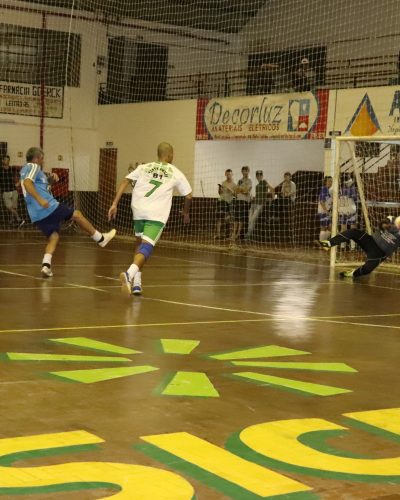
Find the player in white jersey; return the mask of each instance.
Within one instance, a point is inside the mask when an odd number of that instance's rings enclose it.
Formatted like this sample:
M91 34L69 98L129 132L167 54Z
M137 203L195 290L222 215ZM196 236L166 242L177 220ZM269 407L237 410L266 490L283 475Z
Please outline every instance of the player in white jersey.
M117 193L108 213L109 220L116 217L118 204L122 195L134 180L135 183L132 193L132 200L131 204L134 221L134 227L137 243L133 262L126 272L120 274L122 286L122 291L129 294L138 295L142 294L141 270L146 261L150 256L154 247L161 235L169 216L172 203L173 192L177 189L178 193L186 198L183 210L184 224L189 223L189 209L191 204L192 194L191 186L184 175L178 168L171 164L173 160L173 149L170 144L163 142L157 147L158 161L140 165L132 172L127 175L118 188Z

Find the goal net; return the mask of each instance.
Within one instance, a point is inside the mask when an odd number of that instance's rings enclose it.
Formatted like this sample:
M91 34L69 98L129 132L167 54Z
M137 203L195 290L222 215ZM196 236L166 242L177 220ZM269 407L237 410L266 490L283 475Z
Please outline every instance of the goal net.
M338 137L335 141L335 165L331 193L332 203L331 207L332 235L347 229L356 228L365 229L369 234L378 229L380 222L391 215L397 217L400 213L400 140L395 136L381 137ZM331 265L349 265L365 261L365 254L352 242L333 248L331 252ZM387 263L396 266L400 265L400 260L395 253Z
M175 195L170 218L160 243L236 252L287 252L318 259L322 256L313 246L321 234L320 198L330 154L324 140L336 124L327 122L335 113L334 89L398 84L398 20L389 0L379 3L370 0L343 2L340 9L326 9L326 1L310 0L306 5L295 0L203 1L160 0L136 2L125 0L3 0L0 9L0 157L10 156L11 169L1 167L0 229L15 231L25 219L21 232L33 231L18 182L18 170L24 163L28 147L43 146L45 154L44 170L58 174L59 180L51 189L58 200L80 209L101 231L115 226L120 235L133 236L129 189L122 197L116 220L109 222L106 215L120 181L138 165L155 160L158 142L169 141L175 148L174 164L182 170L192 185L194 194L190 225L183 225L181 197ZM363 26L347 22L362 10ZM371 213L382 208L367 206Z

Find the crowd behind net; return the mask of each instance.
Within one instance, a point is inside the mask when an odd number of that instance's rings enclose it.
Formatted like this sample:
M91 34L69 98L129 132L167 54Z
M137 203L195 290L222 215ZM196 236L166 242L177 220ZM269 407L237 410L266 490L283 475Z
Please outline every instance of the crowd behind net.
M60 150L67 152L63 166L69 171L57 170L62 180L53 187L55 196L81 209L95 223L104 229L110 227L106 214L119 180L139 163L154 159L138 157L132 150L132 158L125 164L121 164L112 145L99 155L100 144L90 145L86 155L82 153L89 128L95 134L99 126L99 111L107 106L162 101L268 95L334 89L395 85L399 83L400 16L396 1L352 0L327 3L323 0L300 2L293 0L200 0L196 2L177 0L39 0L27 2L4 0L0 8L0 84L32 84L38 94L47 92L47 98L37 98L36 112L24 125L13 128L23 144L36 145L43 143L47 160L45 169L51 170ZM196 142L196 172L188 175L195 186L191 225L184 227L180 213L183 201L177 196L162 241L197 248L244 252L292 252L298 255L320 258L315 242L332 230L329 223L321 222L323 211L331 212L333 193L325 179L327 150L322 146L320 170L307 170L307 161L294 155L289 177L281 167L287 148L285 140L275 141L260 161L260 145L234 140L224 143L225 158L217 148ZM354 162L347 142L339 143L339 229L365 223L354 172L358 168L372 225L389 213L400 214L400 147L396 142L354 142ZM121 235L132 235L130 196L128 192L122 199L116 225ZM248 166L253 186L251 196L236 191L243 166ZM2 204L0 222L3 229L17 228L18 222ZM338 250L338 262L357 261L361 256L349 246ZM32 230L20 195L18 216L27 220L22 231ZM229 190L217 187L225 180L225 170L230 168L233 179ZM248 158L239 165L234 162L238 149L248 151ZM23 162L14 149L11 153L11 165L21 166ZM2 113L0 123L13 123L13 117ZM63 107L59 109L56 92L63 92ZM151 137L153 116L145 125ZM247 201L254 197L256 206L251 209ZM194 127L183 122L181 127ZM263 170L263 178L255 173ZM55 121L58 112L63 117Z

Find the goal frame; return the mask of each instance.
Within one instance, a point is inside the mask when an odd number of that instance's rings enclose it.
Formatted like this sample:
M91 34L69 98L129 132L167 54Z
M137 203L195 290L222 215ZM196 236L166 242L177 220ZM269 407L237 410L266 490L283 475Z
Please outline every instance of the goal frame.
M340 173L341 159L340 152L346 142L349 149L351 163L353 168L354 176L357 188L366 228L368 234L372 234L372 229L366 201L365 197L364 188L359 170L355 153L355 143L360 142L375 142L400 144L400 136L381 135L377 136L336 136L332 142L333 165L332 204L332 227L331 234L333 238L338 232L339 213L338 213L340 189ZM339 265L336 261L337 253L337 247L332 247L330 254L330 267L334 268Z

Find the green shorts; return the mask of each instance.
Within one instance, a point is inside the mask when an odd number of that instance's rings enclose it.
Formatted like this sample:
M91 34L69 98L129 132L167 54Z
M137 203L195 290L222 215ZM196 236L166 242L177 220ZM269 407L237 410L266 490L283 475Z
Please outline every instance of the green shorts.
M134 227L135 235L142 238L143 240L148 242L154 246L160 238L164 228L165 224L161 222L157 221L147 220L134 220Z

